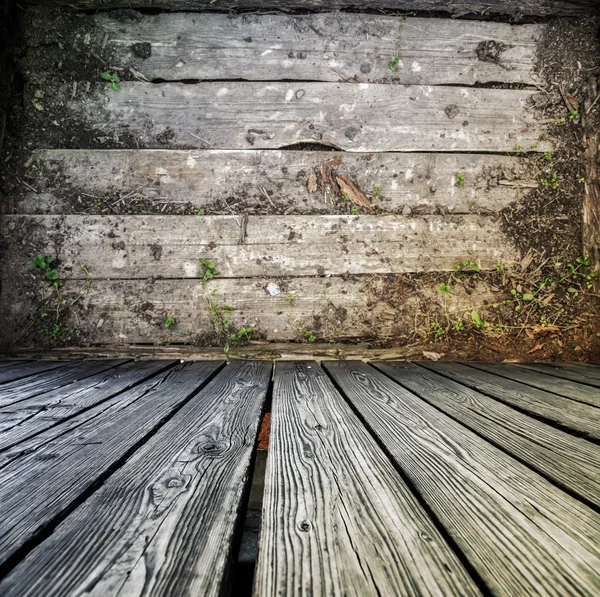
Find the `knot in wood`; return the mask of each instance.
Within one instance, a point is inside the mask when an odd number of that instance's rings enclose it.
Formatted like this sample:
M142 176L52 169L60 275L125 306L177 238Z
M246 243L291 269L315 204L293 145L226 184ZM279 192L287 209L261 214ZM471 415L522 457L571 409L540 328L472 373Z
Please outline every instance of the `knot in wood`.
M299 530L303 532L307 532L310 531L312 525L311 524L309 521L303 520L305 521L301 521L298 526Z

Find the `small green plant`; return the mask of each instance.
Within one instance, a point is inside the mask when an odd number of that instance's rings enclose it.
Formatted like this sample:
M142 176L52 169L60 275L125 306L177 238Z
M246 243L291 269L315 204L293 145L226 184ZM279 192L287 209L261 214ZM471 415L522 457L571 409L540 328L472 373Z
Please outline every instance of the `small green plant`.
M231 333L226 337L224 347L224 352L227 357L229 357L230 349L232 345L238 345L243 342L247 342L253 339L255 331L251 326L246 325L236 331Z
M465 175L464 173L460 173L457 175L456 186L461 186L461 187L465 185Z
M545 151L543 155L545 160L550 161L552 161L553 157L553 155L551 151Z
M176 321L175 318L169 315L169 316L166 317L164 321L164 327L168 329L169 328L175 325Z
M494 270L497 272L504 272L505 270L505 268L503 264L495 264L494 266Z
M198 211L197 209L196 215L199 216L204 216L205 214L205 210L203 209L199 209Z
M295 293L289 292L287 294L287 299L288 303L292 308L296 306L295 305L296 298L294 294Z
M542 186L549 187L556 191L560 188L560 181L557 173L553 172L550 178L546 179L541 179L540 182Z
M457 271L461 271L466 269L470 269L477 273L481 271L479 264L469 258L464 261L455 262L454 266Z
M115 91L120 91L121 88L119 84L120 80L119 76L115 73L110 73L106 71L100 74L101 78L108 82L111 88Z
M482 329L486 327L487 323L482 319L480 315L477 311L473 310L471 313L471 317L474 324L477 329Z
M514 152L520 154L520 153L524 153L524 148L521 146L517 144L514 147Z
M351 213L356 216L360 215L360 212L358 208L354 205L351 208Z
M69 327L65 327L57 323L43 327L41 331L44 334L53 339L60 339L71 334L73 329Z
M451 288L450 284L446 283L441 283L439 287L438 286L438 291L441 293L450 293L451 289Z
M429 325L430 332L431 332L435 340L439 340L445 335L445 331L443 327L436 321L432 321Z
M464 330L464 326L462 322L458 320L454 320L456 321L453 321L453 327L456 332L460 332Z
M380 199L382 198L382 189L381 185L375 185L374 189L374 193L375 199L379 200Z
M219 275L220 275L220 271L217 270L214 261L210 261L200 258L199 260L200 272L200 276L202 280L202 286L205 287L206 283Z
M578 179L578 183L581 184L585 184L586 181L585 177L581 177Z
M389 67L392 72L395 72L400 61L400 56L396 55L390 62L390 63Z
M341 199L346 202L350 201L349 200L349 197L347 195L341 194Z
M29 269L40 269L44 274L44 278L49 284L57 289L61 287L62 283L59 279L58 269L53 265L55 261L55 257L37 255L34 260L34 261L29 264Z
M569 112L569 120L572 121L580 120L581 118L581 116L579 110L574 110Z
M313 343L316 341L316 337L314 333L311 331L303 331L303 337L307 343Z

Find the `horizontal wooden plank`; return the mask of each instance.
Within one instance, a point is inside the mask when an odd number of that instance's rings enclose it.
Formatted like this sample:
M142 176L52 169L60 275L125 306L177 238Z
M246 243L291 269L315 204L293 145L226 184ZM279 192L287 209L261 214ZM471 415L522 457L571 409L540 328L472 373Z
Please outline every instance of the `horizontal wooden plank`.
M11 405L0 408L0 451L7 449L64 421L157 374L170 366L168 361L131 362L120 367L90 375L85 379L46 393Z
M188 399L219 366L217 362L184 363L131 389L125 394L134 394L138 397L132 404L129 399L119 411L112 411L94 419L42 446L32 454L24 456L7 464L1 471L0 498L0 565L6 565L21 550L31 547L40 531L60 518L63 513L77 504L89 489L107 476L115 465L146 439Z
M193 280L136 280L104 281L94 284L76 310L75 319L80 330L80 342L93 345L119 345L147 343L190 343L202 345L218 342L213 315L207 299L217 308L225 305L234 310L223 314L231 323L230 330L236 330L246 325L253 327L263 340L271 342L307 341L307 331L322 341L355 341L359 339L393 339L419 332L427 314L446 313L460 319L476 305L484 317L486 312L485 303L493 304L501 299L492 284L478 283L467 291L459 286L451 295L438 292L439 281L421 282L416 289L395 277L372 276L334 277L214 279L204 289L201 282ZM7 296L2 304L1 326L6 321L5 333L7 337L17 332L19 319L25 307L17 300ZM85 283L73 281L65 285L63 292L68 296L83 292ZM402 293L402 301L392 305L381 296L394 297ZM267 290L268 284L276 284L280 294L272 296ZM175 324L166 328L164 324L167 317L174 318Z
M89 499L77 509L9 575L0 582L2 595L38 595L59 596L83 593L92 596L141 595L192 595L215 596L226 594L234 556L235 537L242 515L243 500L251 480L252 457L272 367L267 362L235 362L223 370L214 380L179 411ZM76 556L72 545L77 545Z
M5 384L11 382L41 373L57 369L69 363L66 362L37 361L31 361L33 362L21 363L17 363L8 367L4 368L0 371L0 384Z
M277 363L274 379L270 440L260 541L254 594L264 596L300 594L313 595L479 595L479 590L409 489L316 362Z
M20 380L0 385L0 408L6 407L12 404L20 402L39 395L43 395L40 400L46 399L45 394L57 389L68 392L75 387L74 383L124 363L124 360L101 360L69 363L61 367Z
M600 531L600 514L573 498L539 475L363 362L326 362L324 366L416 489L493 595L595 595L600 579L600 546L597 541Z
M276 149L303 142L316 142L353 152L413 151L489 152L512 152L518 147L526 151L545 151L553 148L547 138L540 139L545 127L530 105L534 92L525 90L419 86L393 86L382 84L319 83L303 82L286 83L206 82L193 85L178 83L151 84L142 82L123 82L118 93L107 87L90 96L68 101L66 108L79 123L79 129L86 131L86 143L90 142L90 134L97 142L119 147L120 142L135 148L153 148L250 149ZM61 147L73 147L72 134L68 132L60 142Z
M126 70L131 67L148 79L175 80L293 80L418 84L458 84L471 85L479 82L536 83L540 80L534 71L537 44L544 30L544 25L515 26L503 23L396 17L367 14L334 13L305 15L247 14L242 15L165 13L123 20L119 13L103 12L86 18L89 24L89 46L98 52L113 51L110 64Z
M3 370L10 367L11 368L15 367L17 365L23 364L29 362L25 360L13 360L11 361L0 361L0 370Z
M430 365L432 369L462 384L484 393L521 410L572 431L585 435L591 439L600 440L600 411L594 407L502 377L477 369L456 363L441 362Z
M14 212L33 214L67 214L91 212L135 212L185 209L189 205L208 214L232 212L315 214L349 212L350 205L328 191L321 172L333 162L332 172L349 178L384 212L451 213L498 212L531 191L538 184L529 176L523 159L504 155L387 153L362 155L350 153L312 151L222 150L185 151L169 150L58 150L36 151L36 186L14 199ZM464 175L464 184L457 184L459 174Z
M489 372L522 383L594 406L600 407L600 391L593 387L551 375L546 375L540 371L529 370L518 366L506 363L499 364L495 363L480 363L468 363L469 366Z
M328 10L342 8L353 8L389 9L397 11L442 11L459 15L472 14L505 14L513 16L523 15L544 16L583 16L600 14L600 8L594 0L26 0L31 4L37 4L75 7L80 9L119 8L161 8L173 10L205 9L216 10L227 10L249 8L255 9L259 8L288 10L293 9Z
M202 278L199 257L213 261L221 277L250 277L396 273L416 271L454 271L456 262L469 258L479 263L483 270L493 269L498 262L509 268L520 258L517 249L502 231L500 222L493 218L471 215L408 217L398 215L376 216L251 216L246 219L245 236L241 216L75 216L5 216L0 224L0 230L8 241L22 238L24 229L39 254L61 255L61 279L86 279L86 274L80 265L87 264L93 279L179 278ZM15 248L13 252L10 246L4 261L17 271L24 271L31 256Z
M540 372L555 378L559 378L581 383L600 388L600 374L596 368L590 369L574 364L537 363L522 363L517 365L520 368L532 371Z
M418 364L398 362L377 367L404 387L510 454L569 491L600 507L600 449L597 445L556 429L503 404L464 385L435 373L435 367L424 361Z

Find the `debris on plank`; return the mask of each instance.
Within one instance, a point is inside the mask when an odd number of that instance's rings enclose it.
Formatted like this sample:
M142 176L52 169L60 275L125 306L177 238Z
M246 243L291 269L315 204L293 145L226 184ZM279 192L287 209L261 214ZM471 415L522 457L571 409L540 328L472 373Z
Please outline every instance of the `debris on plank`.
M358 206L365 207L371 209L374 207L368 197L364 194L354 182L347 177L343 176L337 176L336 179L341 191L342 195L346 196L350 202Z

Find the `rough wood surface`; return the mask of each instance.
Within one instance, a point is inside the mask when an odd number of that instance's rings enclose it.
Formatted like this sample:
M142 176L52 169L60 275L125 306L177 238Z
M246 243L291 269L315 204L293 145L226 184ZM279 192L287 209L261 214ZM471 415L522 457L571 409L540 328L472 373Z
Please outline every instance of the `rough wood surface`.
M21 363L17 363L4 368L0 372L0 384L4 384L28 377L40 373L46 372L57 369L66 364L67 363L61 362L33 361L34 362Z
M118 93L107 87L94 96L72 99L66 106L80 126L100 142L117 143L125 141L134 147L151 148L250 149L275 149L303 142L316 142L354 152L381 152L390 151L513 152L518 145L526 151L544 151L553 149L548 139L539 139L545 127L530 104L536 91L454 87L450 86L395 86L382 84L320 83L302 82L284 83L208 82L192 85L177 83L152 84L140 82L123 82ZM66 134L61 146L72 147L71 137Z
M38 374L31 377L0 385L0 408L43 394L39 400L43 400L47 397L45 393L50 393L58 388L62 391L68 392L81 384L74 383L122 364L124 360L103 360L101 361L89 361L66 364L61 368Z
M124 595L190 595L219 596L227 593L227 580L234 556L235 534L240 528L242 503L251 479L251 462L272 367L267 362L235 362L227 367L206 387L160 428L154 436L86 502L78 508L20 565L0 583L0 592L6 596L46 595L51 596L84 594L98 597ZM77 558L73 552L74 544L77 548Z
M600 410L592 406L585 404L502 377L477 369L456 363L440 362L430 365L435 371L452 379L528 413L572 431L585 435L591 439L600 440Z
M366 364L347 362L326 362L325 367L428 505L493 595L595 595L600 581L600 547L598 540L600 529L600 515L520 463Z
M1 361L0 364L0 370L4 370L7 368L14 368L15 366L27 363L27 361L23 360L12 360L10 361Z
M554 376L549 376L539 371L530 370L507 363L464 363L474 368L484 370L494 374L563 396L594 406L600 407L600 390L590 386Z
M479 591L413 495L315 361L292 363L278 363L275 370L270 439L260 540L254 593L261 596L290 595L478 595Z
M404 84L474 84L478 82L535 83L541 81L534 71L537 44L544 29L543 25L510 25L504 23L413 18L337 12L311 15L249 14L242 15L167 13L141 16L125 21L120 13L102 12L87 18L93 28L88 45L100 53L103 48L115 51L110 64L125 69L132 67L149 80L283 80L287 79L338 82L398 82ZM485 50L491 42L496 51Z
M170 150L58 150L36 151L35 158L43 175L34 191L27 189L14 201L16 213L43 214L62 214L81 213L103 199L111 205L119 201L118 208L135 210L155 204L157 211L171 205L177 208L190 204L197 210L204 209L207 214L215 212L229 213L223 199L237 211L324 214L344 206L343 200L335 198L322 182L321 169L335 159L334 171L350 178L382 211L401 212L408 208L418 213L450 213L497 212L521 198L538 184L527 176L523 159L504 155L387 153L362 155L351 153L313 151L221 150L186 151ZM309 192L309 180L314 176L316 191ZM465 185L457 185L458 174L464 174Z
M9 463L0 472L0 566L11 563L16 555L33 546L37 535L82 500L82 496L111 472L113 468L143 442L190 397L219 366L218 362L182 364L139 385L127 392L136 394L139 399L117 411L112 411L92 420L40 447L37 451Z
M208 299L213 306L226 306L234 310L223 314L231 323L232 331L250 324L267 342L306 341L305 332L310 331L321 341L351 341L376 337L382 340L394 338L420 329L414 315L425 307L461 317L472 310L474 302L493 304L498 296L492 284L476 283L468 292L460 286L452 295L444 296L438 290L439 280L425 281L413 289L397 276L357 276L215 279L205 286L198 280L104 280L93 285L77 310L80 332L79 341L94 345L120 345L148 343L190 343L202 346L220 340L216 337L215 322ZM1 304L3 312L1 319L7 337L18 329L13 327L26 307L16 298L5 296ZM64 293L77 295L83 291L84 282L72 281L64 286ZM280 292L273 297L267 290L267 285L275 283ZM167 317L173 317L175 324L166 329L164 323ZM400 304L393 299L398 292L403 292L403 300Z
M412 363L380 364L377 368L423 399L502 449L569 491L600 507L600 447L592 443L558 430L463 385L435 373L435 364L421 362L422 367Z
M600 8L595 0L28 0L28 3L61 6L69 6L82 9L117 8L160 8L174 10L200 10L204 9L217 10L227 10L249 8L255 9L259 8L288 10L295 9L326 10L356 7L362 9L388 9L398 11L443 11L461 16L467 14L506 14L514 17L521 15L546 16L582 16L600 14Z
M0 451L7 449L46 430L92 407L162 371L168 367L169 362L161 361L132 362L114 369L92 375L83 380L8 406L0 407ZM86 363L76 365L83 369Z
M569 380L600 388L600 375L597 369L589 370L578 365L574 364L538 363L524 363L516 365L520 368L543 373L551 376L554 378L560 378Z
M414 218L397 215L376 216L248 216L244 240L240 244L241 220L236 216L180 217L176 216L5 216L0 224L0 231L8 241L22 238L24 228L39 254L60 255L62 279L81 279L87 277L80 264L86 263L93 278L130 279L155 277L172 278L203 278L198 258L214 261L221 277L250 277L396 273L415 271L454 271L456 262L469 258L479 263L483 270L492 269L497 262L509 267L518 261L518 251L501 230L500 222L495 219L471 215ZM2 266L25 269L30 255L9 244Z

